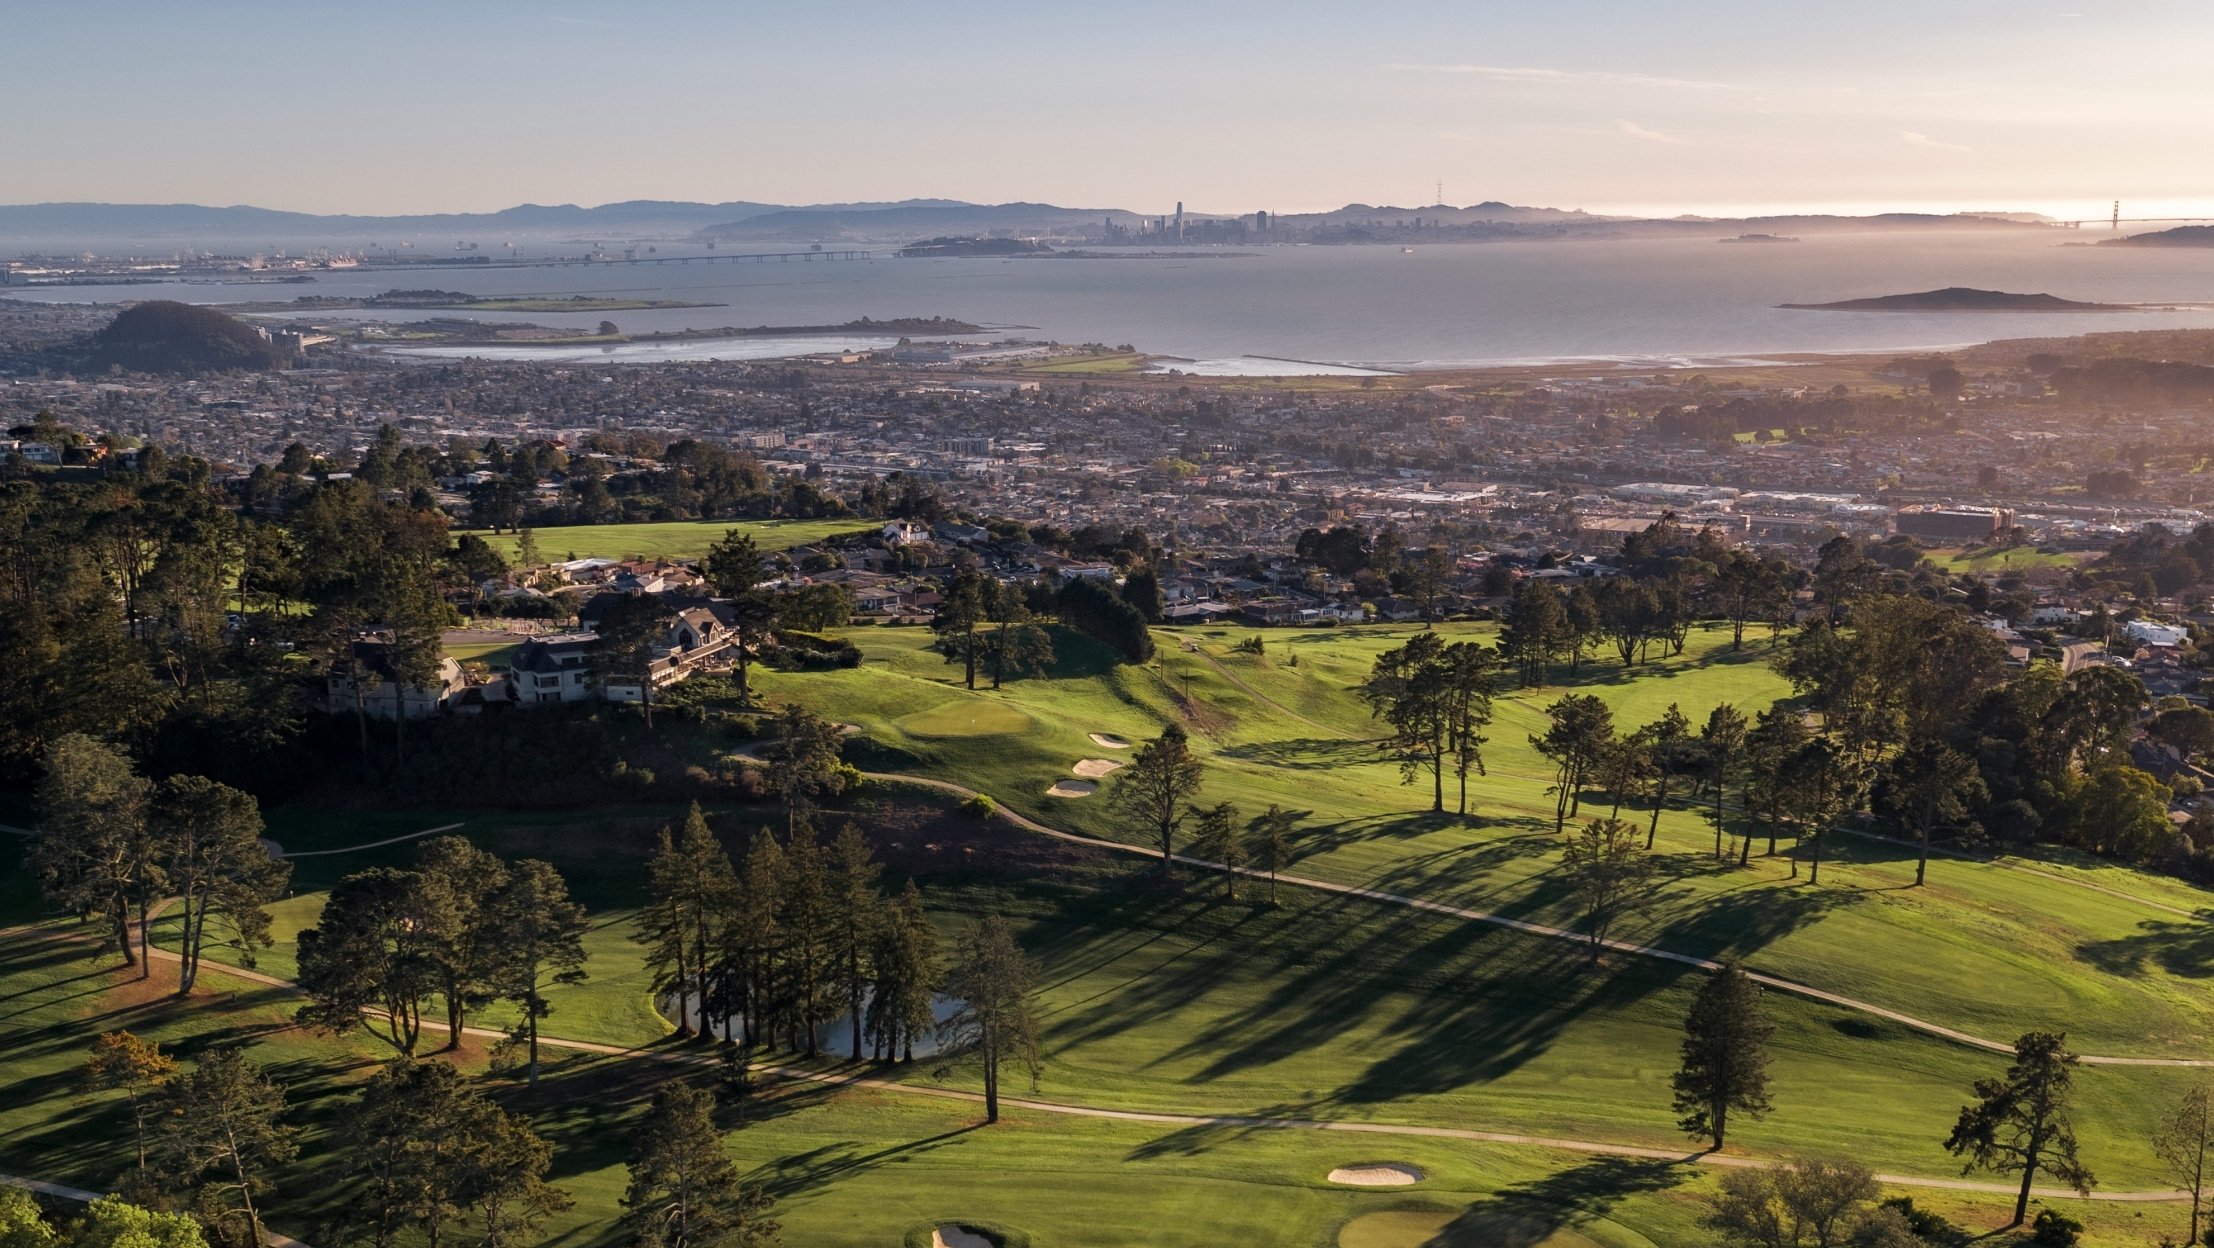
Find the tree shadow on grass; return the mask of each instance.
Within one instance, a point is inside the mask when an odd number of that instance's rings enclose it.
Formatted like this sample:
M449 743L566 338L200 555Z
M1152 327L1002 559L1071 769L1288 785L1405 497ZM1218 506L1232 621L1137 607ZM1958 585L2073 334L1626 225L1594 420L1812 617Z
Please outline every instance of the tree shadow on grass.
M1499 1192L1493 1199L1470 1206L1438 1233L1424 1248L1538 1248L1562 1230L1572 1231L1604 1216L1626 1198L1669 1189L1687 1177L1684 1162L1610 1157L1598 1157Z
M1825 885L1819 888L1755 887L1711 898L1689 913L1681 914L1644 939L1645 943L1693 956L1717 960L1732 959L1745 960L1779 940L1809 926L1831 912L1854 905L1863 894L1855 890L1834 890Z
M1279 770L1295 771L1316 770L1336 770L1368 762L1389 761L1378 750L1375 742L1338 738L1303 738L1253 743L1219 749L1217 757L1253 763Z
M1185 1126L1140 1143L1125 1154L1128 1161L1156 1160L1161 1158L1198 1156L1232 1143L1268 1132L1303 1129L1286 1120L1314 1120L1326 1113L1327 1103L1318 1099L1273 1103L1244 1115L1226 1116L1220 1120Z
M984 1125L978 1121L928 1137L876 1148L880 1141L840 1141L776 1159L757 1168L749 1177L750 1184L765 1188L771 1195L781 1199L887 1165L900 1163L949 1146Z
M2076 954L2107 973L2125 976L2140 974L2150 965L2182 978L2203 979L2214 975L2214 911L2202 911L2197 921L2149 920L2140 923L2138 935L2079 943Z

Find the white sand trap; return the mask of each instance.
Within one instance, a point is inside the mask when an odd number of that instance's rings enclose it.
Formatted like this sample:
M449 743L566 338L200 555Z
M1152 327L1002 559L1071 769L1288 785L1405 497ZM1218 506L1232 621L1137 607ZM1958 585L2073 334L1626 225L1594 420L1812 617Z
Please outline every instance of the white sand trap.
M1102 778L1124 766L1121 762L1107 759L1084 759L1077 762L1072 769L1075 775L1090 779Z
M1425 1176L1421 1168L1401 1163L1381 1163L1333 1169L1327 1177L1330 1182L1342 1185L1368 1187L1405 1186L1421 1182Z
M1094 744L1103 748L1114 749L1125 749L1130 748L1131 743L1126 739L1117 735L1100 733L1092 733L1088 736Z
M999 1248L990 1238L962 1226L949 1224L936 1227L933 1233L933 1248Z
M1090 796L1097 792L1098 786L1095 782L1088 780L1062 780L1057 782L1046 791L1046 796L1060 798L1081 798Z

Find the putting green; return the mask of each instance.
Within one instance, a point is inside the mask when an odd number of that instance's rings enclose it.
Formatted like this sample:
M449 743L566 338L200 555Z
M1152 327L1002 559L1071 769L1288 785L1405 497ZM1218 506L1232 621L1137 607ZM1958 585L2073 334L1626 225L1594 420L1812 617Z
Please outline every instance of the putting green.
M1600 1242L1571 1228L1550 1226L1543 1220L1500 1212L1472 1209L1458 1212L1447 1210L1388 1210L1357 1217L1341 1228L1337 1241L1339 1248L1605 1248Z
M961 698L896 720L898 728L912 736L926 738L963 738L1008 735L1030 731L1037 727L1037 721L1023 711L1003 703Z

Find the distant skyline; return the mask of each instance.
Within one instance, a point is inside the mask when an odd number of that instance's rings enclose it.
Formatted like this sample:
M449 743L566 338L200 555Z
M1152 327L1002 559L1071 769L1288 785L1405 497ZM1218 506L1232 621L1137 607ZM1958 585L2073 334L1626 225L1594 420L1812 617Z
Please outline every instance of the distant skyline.
M1485 200L1636 215L2005 210L2101 219L2118 197L2127 217L2214 213L2214 179L2204 162L2214 91L2202 59L2214 40L2214 8L2196 0L1869 0L1858 4L1569 0L1546 5L1400 3L1384 6L1226 0L1074 6L852 2L836 8L688 2L299 5L223 0L168 6L85 0L10 12L12 123L0 127L0 201L189 202L370 215L491 211L525 202L594 204L629 199L805 203L933 197L1159 211L1315 211L1360 201L1408 206Z

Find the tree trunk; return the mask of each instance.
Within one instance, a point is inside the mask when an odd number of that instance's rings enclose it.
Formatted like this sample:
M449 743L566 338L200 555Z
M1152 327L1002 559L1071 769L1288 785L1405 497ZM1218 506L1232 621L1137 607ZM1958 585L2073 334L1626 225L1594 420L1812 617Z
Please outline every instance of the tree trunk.
M538 1027L539 1001L537 992L534 990L526 995L526 1023L528 1042L528 1086L535 1087L539 1073Z
M852 1028L852 1056L857 1061L861 1059L863 1047L862 1022L863 1005L858 976L856 976L849 994Z
M1443 786L1442 781L1443 751L1435 751L1432 756L1432 765L1434 786L1433 813L1443 813Z
M1724 806L1728 769L1726 756L1718 758L1715 782L1714 809L1714 821L1717 832L1717 855L1721 854L1721 848L1725 823L1724 814Z
M1916 888L1924 886L1926 878L1926 870L1929 857L1930 837L1929 829L1926 823L1918 829L1919 851L1915 883Z
M2031 1195L2036 1165L2035 1151L2033 1149L2026 1161L2010 1227L2017 1227L2023 1225L2027 1219L2027 1206Z
M465 1020L465 1008L462 1003L460 989L456 983L450 981L446 987L446 1004L449 1041L446 1047L447 1052L457 1050L461 1047Z
M137 901L138 918L137 923L138 958L137 963L142 981L151 977L149 898L142 886Z
M1818 883L1824 832L1818 831L1811 837L1812 853L1809 880L1811 884Z
M1645 847L1648 852L1654 849L1658 819L1666 801L1668 791L1665 776L1661 780L1655 796L1655 802L1649 823L1648 836Z
M115 926L117 938L126 966L138 966L135 943L131 930L129 902L127 898L118 898L111 904L110 917Z

